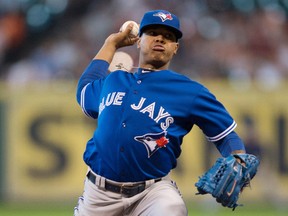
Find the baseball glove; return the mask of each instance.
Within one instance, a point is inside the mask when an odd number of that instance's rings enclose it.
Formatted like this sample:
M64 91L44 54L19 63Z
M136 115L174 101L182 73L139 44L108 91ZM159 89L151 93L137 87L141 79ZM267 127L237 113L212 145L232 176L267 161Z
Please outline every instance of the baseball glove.
M256 156L249 154L234 154L236 155L231 155L225 158L218 158L214 165L202 176L200 177L198 182L194 185L197 187L198 191L197 195L200 194L211 194L215 198L217 202L222 204L224 207L233 208L233 211L238 206L237 202L240 194L244 188L250 185L250 180L256 175L259 164L260 163Z

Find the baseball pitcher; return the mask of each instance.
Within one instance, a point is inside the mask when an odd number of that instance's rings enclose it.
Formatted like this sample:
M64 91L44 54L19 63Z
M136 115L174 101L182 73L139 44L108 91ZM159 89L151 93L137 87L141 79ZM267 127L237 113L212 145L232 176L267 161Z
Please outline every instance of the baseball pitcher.
M108 36L103 45L80 78L77 89L77 100L85 115L98 121L98 125L91 138L87 143L83 158L88 167L83 194L80 198L74 212L75 216L145 215L154 216L182 216L188 214L184 201L174 181L170 179L169 172L177 166L177 159L181 153L181 146L183 138L195 125L201 129L209 141L213 142L222 156L208 172L202 176L196 184L199 194L209 193L224 206L235 209L240 191L247 185L256 173L259 162L253 155L246 154L244 144L235 132L236 123L224 107L206 87L176 72L169 69L170 62L179 49L179 44L182 34L178 17L168 11L160 10L154 10L145 13L140 23L138 35L132 34L133 23L128 24L123 30ZM112 72L108 70L110 64L116 51L121 47L130 46L136 44L139 51L139 66L129 73L122 68Z

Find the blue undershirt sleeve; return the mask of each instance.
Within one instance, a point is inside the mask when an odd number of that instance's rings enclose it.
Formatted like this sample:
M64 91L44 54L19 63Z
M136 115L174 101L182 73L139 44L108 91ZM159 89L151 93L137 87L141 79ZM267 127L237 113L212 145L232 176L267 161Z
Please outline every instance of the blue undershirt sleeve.
M89 83L94 81L95 80L101 79L106 77L108 73L109 63L103 60L93 60L88 66L83 73L80 78L78 82L77 90L76 95L78 103L80 103L81 97L81 92L84 87Z
M231 153L232 152L236 150L244 150L245 152L245 148L244 144L240 138L237 134L237 133L233 131L234 132L229 133L227 136L220 140L214 143L219 151L223 157L226 157L230 155Z

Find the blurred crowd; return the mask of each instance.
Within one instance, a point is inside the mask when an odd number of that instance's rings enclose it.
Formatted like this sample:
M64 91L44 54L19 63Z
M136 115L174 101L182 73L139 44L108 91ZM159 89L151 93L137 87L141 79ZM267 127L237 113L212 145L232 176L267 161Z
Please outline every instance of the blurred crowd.
M110 33L118 31L121 24L127 20L134 20L139 23L141 18L146 11L153 9L164 9L172 12L180 17L184 37L180 41L180 49L171 65L171 69L195 79L227 79L234 83L242 83L241 88L247 87L251 82L256 81L264 88L269 90L278 87L288 76L288 42L287 38L288 28L287 16L288 0L167 0L163 1L147 0L143 1L127 0L85 0L81 1L71 0L48 0L44 1L14 0L0 0L0 80L4 80L13 86L26 85L33 81L50 81L62 79L69 80L78 79L83 70L100 48L106 38ZM131 47L124 50L132 55L136 67L138 63L138 56L136 47Z

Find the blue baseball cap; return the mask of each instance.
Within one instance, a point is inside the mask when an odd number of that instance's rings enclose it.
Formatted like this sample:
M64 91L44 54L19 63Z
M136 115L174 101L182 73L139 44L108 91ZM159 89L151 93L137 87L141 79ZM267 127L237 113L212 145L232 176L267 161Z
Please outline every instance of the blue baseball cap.
M152 10L154 11L149 11L145 13L141 21L140 25L139 36L140 36L143 34L144 30L155 25L159 25L167 27L173 32L174 32L177 39L179 39L182 37L182 33L180 29L180 22L177 16L167 11L163 10Z

